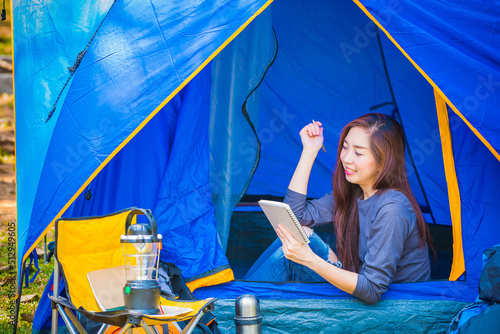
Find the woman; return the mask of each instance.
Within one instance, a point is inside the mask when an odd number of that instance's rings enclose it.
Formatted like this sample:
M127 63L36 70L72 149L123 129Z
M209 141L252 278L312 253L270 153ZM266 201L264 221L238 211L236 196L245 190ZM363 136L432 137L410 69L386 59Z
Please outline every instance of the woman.
M312 228L333 222L336 238L336 254L316 235L309 229L311 243L301 244L281 225L276 231L279 238L259 259L244 278L251 280L280 281L294 280L301 281L328 281L336 287L369 303L376 303L392 282L414 282L430 280L430 267L427 244L431 244L430 236L421 212L410 188L406 173L403 130L400 125L391 117L382 114L372 113L360 117L345 126L340 139L335 170L333 176L333 193L312 201L306 201L307 187L311 169L318 152L323 145L323 130L321 122L314 122L304 127L300 132L303 150L285 197L285 202L289 204L303 226Z

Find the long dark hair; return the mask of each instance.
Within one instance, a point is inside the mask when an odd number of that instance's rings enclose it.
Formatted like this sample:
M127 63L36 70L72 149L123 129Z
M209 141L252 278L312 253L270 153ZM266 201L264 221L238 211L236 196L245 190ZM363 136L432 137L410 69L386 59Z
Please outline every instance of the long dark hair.
M359 223L357 199L363 194L361 187L346 180L344 168L340 157L344 140L351 128L358 127L366 131L370 137L370 148L379 170L374 180L374 188L380 193L392 189L402 192L409 200L416 215L420 238L422 246L426 243L433 249L431 237L419 206L410 187L406 172L404 134L402 128L394 118L380 113L370 113L356 119L347 124L343 129L339 143L335 170L333 176L333 192L335 203L333 222L335 230L337 254L345 269L358 272L360 263L359 254Z

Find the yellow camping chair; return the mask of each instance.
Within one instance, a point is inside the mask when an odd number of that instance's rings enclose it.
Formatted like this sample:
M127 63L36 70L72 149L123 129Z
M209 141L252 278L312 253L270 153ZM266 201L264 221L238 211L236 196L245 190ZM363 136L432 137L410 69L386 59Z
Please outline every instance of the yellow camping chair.
M87 334L75 315L75 311L96 322L104 323L98 333L104 333L109 326L115 326L123 328L118 333L132 333L133 328L140 327L148 334L158 333L155 325L192 319L181 333L191 333L202 316L207 312L212 311L215 298L193 301L168 300L162 297L160 303L162 309L174 310L177 315L149 315L121 308L113 310L103 310L96 299L88 278L88 274L124 265L123 251L120 236L125 234L126 221L136 220L136 214L145 214L144 209L130 208L109 215L77 218L62 218L56 221L55 229L56 237L53 295L48 297L53 301L52 328L52 334L56 334L58 313L62 318L71 334L75 333ZM58 296L60 270L65 281L68 299ZM112 288L121 290L124 286L116 283L115 278L110 277L106 280L112 294Z

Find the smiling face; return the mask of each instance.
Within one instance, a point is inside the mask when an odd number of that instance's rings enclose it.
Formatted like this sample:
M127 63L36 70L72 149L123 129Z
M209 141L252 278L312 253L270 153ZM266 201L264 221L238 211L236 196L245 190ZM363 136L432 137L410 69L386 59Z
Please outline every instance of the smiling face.
M346 180L351 183L358 184L363 190L365 200L374 193L373 184L379 168L373 155L370 148L370 135L363 129L359 127L352 127L349 131L344 140L340 157L345 173Z

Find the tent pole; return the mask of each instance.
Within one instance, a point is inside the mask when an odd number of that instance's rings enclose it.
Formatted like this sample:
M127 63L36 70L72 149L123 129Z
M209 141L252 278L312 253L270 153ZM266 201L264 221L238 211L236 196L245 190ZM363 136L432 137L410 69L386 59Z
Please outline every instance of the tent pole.
M25 272L25 262L23 262L21 268L21 272L19 286L19 290L16 302L16 309L15 313L14 322L13 334L17 334L18 319L20 306L20 302L22 294L23 279Z
M53 295L56 299L58 297L59 285L59 264L57 258L55 258L54 265L54 269L53 290ZM58 326L58 311L55 302L52 301L52 321L51 334L57 334Z
M46 264L48 263L47 244L47 235L45 235L44 238L43 246L44 248L44 263Z

